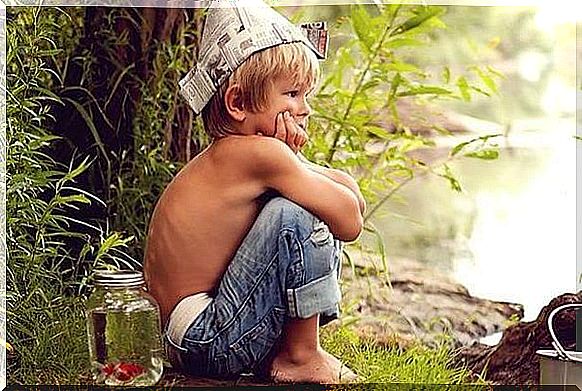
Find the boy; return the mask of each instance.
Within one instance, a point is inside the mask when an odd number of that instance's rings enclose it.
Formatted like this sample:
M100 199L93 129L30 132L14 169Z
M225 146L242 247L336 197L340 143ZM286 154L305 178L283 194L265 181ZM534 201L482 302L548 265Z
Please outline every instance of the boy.
M338 316L341 241L354 241L361 232L365 205L355 180L345 173L301 162L297 154L307 140L306 126L310 111L306 98L316 84L319 74L317 59L322 54L286 19L262 3L245 0L245 7L211 8L206 18L198 65L181 83L182 92L196 113L201 111L205 128L213 140L210 146L186 165L168 186L158 201L150 223L144 270L149 290L159 303L171 362L193 374L225 377L251 371L266 372L275 382L301 382L334 383L353 380L356 375L319 346L318 327Z

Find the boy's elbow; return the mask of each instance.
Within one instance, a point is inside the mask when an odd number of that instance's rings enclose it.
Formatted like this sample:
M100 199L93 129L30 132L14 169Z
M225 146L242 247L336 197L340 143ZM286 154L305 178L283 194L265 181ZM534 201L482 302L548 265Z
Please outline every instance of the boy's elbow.
M352 213L350 213L349 219L345 219L344 223L349 223L343 225L341 232L338 233L337 238L342 241L347 242L351 242L356 240L360 235L363 229L364 223L362 214L358 205L357 209L353 208L350 209L354 209Z
M345 235L343 235L343 238L338 238L342 241L347 242L352 242L358 239L363 229L363 219L361 215L359 214L354 223L353 226L346 230Z

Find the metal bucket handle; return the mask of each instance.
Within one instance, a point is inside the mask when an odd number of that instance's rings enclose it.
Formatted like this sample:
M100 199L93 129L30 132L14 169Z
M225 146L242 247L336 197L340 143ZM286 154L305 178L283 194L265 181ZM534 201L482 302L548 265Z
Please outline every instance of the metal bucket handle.
M568 353L563 347L558 340L554 332L553 327L553 319L556 314L561 311L568 308L582 308L582 303L580 304L569 304L563 305L554 309L550 314L547 321L550 334L552 338L552 344L560 358L569 360L577 362L582 362L582 358L575 357L575 356Z

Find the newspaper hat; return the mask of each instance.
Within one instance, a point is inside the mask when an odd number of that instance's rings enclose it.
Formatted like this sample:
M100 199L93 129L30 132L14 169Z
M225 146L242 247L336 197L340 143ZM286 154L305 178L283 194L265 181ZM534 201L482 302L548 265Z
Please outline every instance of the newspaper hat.
M197 65L179 82L181 95L185 98L196 114L199 114L212 97L220 85L252 54L264 49L286 43L302 42L314 52L318 59L322 59L326 57L328 39L326 25L322 22L303 24L299 27L292 24L284 17L260 0L221 0L212 2L205 19Z

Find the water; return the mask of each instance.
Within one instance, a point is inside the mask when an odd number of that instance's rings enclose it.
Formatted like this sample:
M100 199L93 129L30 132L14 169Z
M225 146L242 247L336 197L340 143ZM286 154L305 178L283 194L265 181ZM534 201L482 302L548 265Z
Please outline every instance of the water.
M156 384L161 377L163 369L163 353L158 328L159 316L156 310L152 309L133 311L102 311L96 310L91 312L89 332L90 338L93 343L90 350L94 378L98 383L115 386L148 386Z
M485 161L463 158L452 166L465 189L463 194L454 193L442 178L430 177L418 179L403 189L402 194L405 203L394 200L386 205L384 216L375 218L375 223L383 233L389 255L415 258L449 274L466 287L472 295L489 299L524 304L524 320L534 320L541 308L553 298L563 293L576 291L575 231L575 182L575 125L572 119L555 120L534 124L539 127L534 131L518 130L502 143L501 155L498 161ZM463 141L459 137L450 143Z

